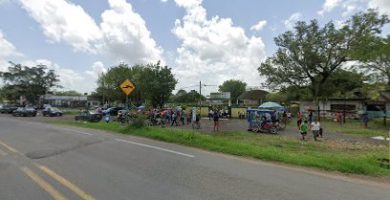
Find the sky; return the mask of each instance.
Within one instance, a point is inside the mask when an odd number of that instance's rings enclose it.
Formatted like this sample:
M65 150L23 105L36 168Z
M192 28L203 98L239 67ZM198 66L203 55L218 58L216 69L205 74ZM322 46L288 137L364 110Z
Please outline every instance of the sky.
M273 38L293 28L295 22L316 19L321 23L331 21L340 24L357 12L372 8L376 9L382 14L390 15L390 0L229 0L83 0L0 0L0 71L7 70L10 61L28 66L44 64L58 73L62 90L75 90L83 93L94 91L99 74L106 72L109 68L124 63L131 65L161 62L170 67L178 80L177 90L183 88L189 90L199 88L191 86L201 83L208 85L202 89L205 94L218 90L217 86L229 79L245 81L251 87L260 86L264 79L258 74L257 67L277 50Z

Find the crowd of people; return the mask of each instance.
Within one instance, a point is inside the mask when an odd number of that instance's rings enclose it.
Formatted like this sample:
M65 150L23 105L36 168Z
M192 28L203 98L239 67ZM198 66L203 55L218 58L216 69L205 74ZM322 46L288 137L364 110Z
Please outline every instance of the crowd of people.
M198 124L200 120L200 113L195 110L190 110L192 111L188 112L183 109L182 109L176 108L178 109L152 109L147 113L148 119L152 125L156 126L155 125L164 127L167 126L183 126L188 125L192 123L194 123Z
M306 137L309 131L311 131L313 135L313 138L316 142L319 137L322 138L323 136L323 130L321 127L321 125L318 118L314 119L312 110L307 113L307 115L305 115L301 112L298 112L297 115L297 124L301 137L302 140L306 140Z

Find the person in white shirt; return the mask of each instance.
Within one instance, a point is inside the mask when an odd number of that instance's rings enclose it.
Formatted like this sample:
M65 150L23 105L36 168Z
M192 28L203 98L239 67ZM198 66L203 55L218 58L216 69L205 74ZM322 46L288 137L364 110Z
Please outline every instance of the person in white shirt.
M316 142L317 140L318 135L319 137L320 127L321 129L320 123L317 118L316 120L312 122L310 127L313 134L313 137Z

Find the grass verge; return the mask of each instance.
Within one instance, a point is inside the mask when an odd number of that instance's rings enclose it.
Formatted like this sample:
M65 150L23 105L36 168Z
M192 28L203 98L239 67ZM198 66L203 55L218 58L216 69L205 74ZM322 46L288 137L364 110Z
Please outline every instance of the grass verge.
M359 122L361 121L353 120L349 120L344 124L340 125L339 123L332 121L323 119L322 121L321 119L321 127L323 127L325 131L336 133L341 133L355 135L366 136L370 137L377 136L381 136L388 137L389 133L388 128L386 128L380 123L381 121L377 119L375 120L370 121L368 125L368 128L363 128L361 123ZM294 119L287 125L290 127L296 127L296 119Z
M291 164L318 168L333 171L337 171L345 173L360 174L374 176L390 176L390 169L381 168L376 159L388 157L388 151L386 145L372 145L364 143L349 143L330 141L323 141L319 142L309 141L303 142L296 139L286 137L269 135L258 135L244 132L226 133L221 133L214 135L204 134L190 130L168 129L156 128L150 127L137 129L130 127L126 127L116 123L83 123L68 121L55 123L60 124L88 128L97 129L138 136L145 137L167 142L180 144L207 150L240 156L256 158L263 160L276 161Z

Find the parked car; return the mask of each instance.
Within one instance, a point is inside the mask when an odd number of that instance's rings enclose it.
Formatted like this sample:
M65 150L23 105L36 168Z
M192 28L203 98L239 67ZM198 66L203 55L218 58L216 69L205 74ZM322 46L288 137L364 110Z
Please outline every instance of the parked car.
M19 107L12 105L3 105L0 109L0 113L5 113L9 114L14 113L12 112L18 108Z
M81 111L79 115L75 116L75 120L78 121L84 121L93 122L97 122L101 121L103 115L98 113L95 113L91 111Z
M29 117L34 117L38 114L37 113L36 109L35 109L31 107L18 107L17 109L13 111L12 115L15 116L26 117L31 116Z
M103 115L105 115L109 114L111 116L116 116L118 115L118 111L121 110L125 109L122 107L111 107L103 111Z
M63 115L63 111L62 111L55 107L47 107L43 110L42 111L42 115L44 116L48 116L52 117L57 116L61 116Z

